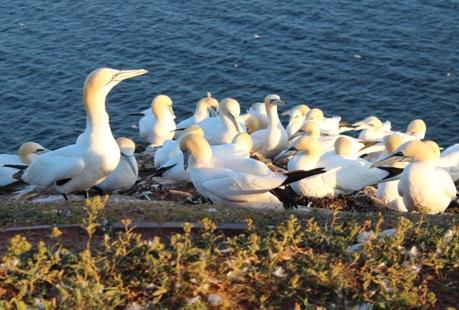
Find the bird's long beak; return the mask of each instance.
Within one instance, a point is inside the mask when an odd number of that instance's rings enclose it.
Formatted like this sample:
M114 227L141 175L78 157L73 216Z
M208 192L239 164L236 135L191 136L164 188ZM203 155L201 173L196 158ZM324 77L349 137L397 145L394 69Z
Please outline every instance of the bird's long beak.
M356 122L350 125L353 129L353 130L357 131L359 130L368 129L370 126L363 121L360 121Z
M276 105L285 105L286 103L285 101L278 99L273 99L275 100L271 100L270 103Z
M183 131L187 128L175 128L177 129L170 131L172 132L176 132Z
M303 135L304 134L306 133L302 130L298 130L297 132L290 137L289 136L288 141L294 140L294 139Z
M339 127L342 128L348 128L354 130L354 124L352 124L346 121L340 121L339 123Z
M296 147L290 147L289 149L285 150L278 155L272 160L275 162L277 162L284 158L289 157L296 155L299 151Z
M391 165L398 162L408 162L412 161L412 158L408 156L404 156L401 152L398 152L374 163L369 167L372 168L376 168L378 167Z
M185 171L187 170L189 163L189 155L190 157L189 151L183 151L183 161L184 159L183 166Z
M148 71L144 69L137 69L133 70L122 70L117 74L116 75L115 80L120 81L139 76L147 73Z

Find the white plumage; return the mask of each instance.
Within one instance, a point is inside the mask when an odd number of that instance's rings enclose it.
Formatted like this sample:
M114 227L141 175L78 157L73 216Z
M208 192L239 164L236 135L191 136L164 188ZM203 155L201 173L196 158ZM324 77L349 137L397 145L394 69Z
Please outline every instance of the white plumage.
M105 108L105 99L110 90L122 80L144 74L147 70L128 70L122 71L104 68L93 71L86 80L84 90L84 103L87 115L87 123L85 131L78 139L76 144L67 146L56 150L48 152L35 159L22 175L22 180L31 185L22 195L35 189L53 189L61 193L66 193L78 191L86 191L103 180L117 167L120 157L120 150L112 134L109 124L109 118Z

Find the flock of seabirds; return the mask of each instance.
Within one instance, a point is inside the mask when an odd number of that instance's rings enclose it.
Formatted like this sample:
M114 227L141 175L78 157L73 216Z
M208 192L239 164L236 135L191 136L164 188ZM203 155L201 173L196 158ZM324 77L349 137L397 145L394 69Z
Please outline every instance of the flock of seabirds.
M443 150L433 141L425 141L426 125L421 119L411 121L405 132L392 131L390 123L371 116L352 124L341 121L340 117L324 117L322 110L304 105L296 105L283 113L291 118L285 129L279 118L278 106L286 104L278 95L272 94L265 97L263 102L254 103L245 114L241 114L239 102L229 97L218 101L209 94L197 103L194 114L176 124L172 100L166 95L157 95L147 110L143 111L138 125L140 137L154 153L155 175L180 182L191 182L199 193L211 202L231 207L236 206L272 209L283 209L292 193L298 197L329 198L351 194L372 185L377 187L377 196L388 208L402 212L415 211L429 214L442 213L457 196L456 183L459 179L459 143ZM69 193L86 192L94 186L105 192L126 191L137 182L139 170L134 153L137 145L130 139L123 137L115 139L112 133L106 108L106 97L113 87L124 80L146 74L146 70L117 70L102 67L89 74L84 84L83 99L87 117L85 130L73 144L54 150L49 150L35 142L26 142L19 148L18 155L0 153L0 192L14 191L18 199L24 199L38 192L58 192L66 198ZM360 130L358 138L343 134ZM255 154L270 160L269 164L256 159Z

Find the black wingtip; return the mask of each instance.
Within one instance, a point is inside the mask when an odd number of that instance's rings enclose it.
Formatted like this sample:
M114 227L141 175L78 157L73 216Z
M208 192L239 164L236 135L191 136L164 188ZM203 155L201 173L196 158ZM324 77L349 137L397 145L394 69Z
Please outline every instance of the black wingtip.
M1 166L4 167L16 169L19 171L15 173L11 176L15 179L19 181L22 181L22 176L24 172L24 170L28 168L28 165L22 165L8 164Z
M277 197L279 200L283 205L285 209L290 209L299 207L296 200L298 197L294 191L289 187L284 188L286 189L278 188L277 188L270 190L270 193Z
M160 168L155 171L152 175L157 177L161 176L167 171L171 169L177 165L178 164L172 164L174 165L160 167Z
M391 167L387 167L383 166L381 167L376 168L382 170L383 170L389 173L386 177L383 178L383 180L386 180L396 176L402 173L404 169L403 168Z
M284 185L288 184L316 175L321 174L326 172L325 168L314 168L316 169L308 170L309 171L301 170L291 171L284 174L288 178L281 184Z

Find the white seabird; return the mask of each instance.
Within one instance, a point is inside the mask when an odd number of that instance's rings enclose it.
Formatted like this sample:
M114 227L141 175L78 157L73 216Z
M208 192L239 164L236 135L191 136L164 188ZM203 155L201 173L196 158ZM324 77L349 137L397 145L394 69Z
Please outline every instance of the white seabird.
M219 116L208 118L198 124L202 129L208 142L213 145L231 143L235 135L240 132L244 132L245 130L237 120L240 114L240 107L237 100L230 98L224 98L219 105Z
M211 149L213 154L212 159L216 166L227 167L225 166L231 167L233 159L240 158L249 158L253 143L250 137L247 133L240 133L235 136L231 144L211 145ZM188 171L184 169L184 160L182 151L179 148L179 153L168 160L158 169L158 175L168 179L192 182ZM197 125L193 125L188 128L178 142L186 135L197 135L204 139L204 134L201 128Z
M49 151L39 144L34 142L27 142L22 144L18 150L18 155L10 154L0 154L0 190L5 189L7 186L18 183L16 182L23 183L17 180L14 176L19 170L24 168L32 162L36 158L40 155Z
M135 147L135 143L131 139L124 137L118 137L116 141L120 149L120 153L121 157L117 167L107 178L97 185L97 189L98 188L105 192L122 191L130 189L135 183L137 179L138 175L138 167L137 162L134 155Z
M268 117L268 126L266 129L255 131L251 136L254 143L253 150L268 158L272 158L276 156L288 146L288 138L287 133L279 119L277 110L277 106L284 103L278 95L273 94L265 97L264 102Z
M180 142L180 147L184 154L185 161L191 156L189 168L191 178L194 185L200 194L209 199L213 203L225 205L231 207L236 206L282 210L284 206L277 197L269 191L279 188L286 184L315 174L322 173L323 169L317 169L313 171L298 171L285 175L273 173L265 164L250 158L242 159L234 159L232 165L232 169L216 165L212 160L212 151L210 146L206 140L196 135L187 135ZM187 165L185 162L185 169Z
M60 193L66 194L72 192L85 191L104 180L118 165L120 157L120 150L112 134L109 122L109 117L106 111L105 104L106 98L111 89L123 80L145 74L147 71L143 69L135 70L118 70L103 68L94 71L88 75L84 86L83 99L87 117L85 130L75 144L42 154L32 162L24 171L20 179L31 186L21 193L20 196L36 190L52 189Z
M138 124L140 137L151 146L160 146L167 140L171 140L174 138L176 126L174 121L175 117L172 107L172 100L167 95L158 95L152 100L151 107L152 113L144 116L140 119Z
M366 186L378 183L392 176L389 172L383 170L370 168L370 163L360 158L356 158L351 141L345 137L339 137L335 143L335 152L330 152L321 156L322 153L319 141L310 137L303 137L298 143L296 147L298 154L291 159L288 164L289 171L300 169L313 169L319 167L324 167L328 172L308 179L305 179L291 185L292 189L299 195L310 197L321 198L325 197L332 198L341 195L347 195L362 189Z
M286 129L287 134L289 138L293 135L300 129L304 122L306 118L306 116L310 109L307 105L301 104L302 105L298 105L291 109L287 111L282 113L281 115L289 115L290 117L289 122Z
M377 192L376 196L390 209L401 212L406 212L408 211L403 201L403 198L399 195L398 188L399 180L395 180L387 182L379 183L377 186ZM404 143L404 139L399 135L394 134L383 137L383 141L385 146L385 150L381 154L379 160L387 157L395 153L398 148ZM397 162L389 166L404 169L408 163Z
M324 114L322 110L318 108L314 108L309 110L306 116L305 121L312 121L316 122L319 126L322 135L336 136L344 132L348 131L353 130L350 125L345 122L341 121L341 116L336 116L328 118L325 118Z
M387 121L384 123L378 118L375 116L369 116L363 120L353 123L352 125L355 131L362 130L359 134L358 138L365 141L375 141L382 142L383 138L388 135L392 134L391 127L391 123Z
M176 127L179 131L187 128L192 125L199 123L206 119L215 115L218 107L218 101L214 98L208 93L207 97L200 99L197 104L193 115L186 119L179 122Z
M267 113L264 102L255 102L257 103L253 103L249 109L246 114L241 114L238 120L244 123L245 123L246 119L252 117L253 117L257 118L258 124L258 129L263 129L267 128L268 124L268 118Z
M416 211L429 214L434 214L443 212L456 197L456 188L453 181L448 173L443 169L437 166L440 155L440 150L438 146L435 142L429 142L414 140L404 144L392 155L375 163L374 167L391 164L398 162L410 162L402 173L398 188L399 193L403 198L404 203L408 211Z

